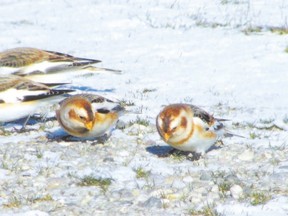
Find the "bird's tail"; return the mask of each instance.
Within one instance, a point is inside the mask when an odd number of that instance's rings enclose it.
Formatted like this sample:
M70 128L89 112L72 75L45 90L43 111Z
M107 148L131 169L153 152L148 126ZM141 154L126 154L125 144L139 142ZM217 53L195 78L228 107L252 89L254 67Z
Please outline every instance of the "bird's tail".
M119 117L121 115L123 115L128 111L125 109L126 108L120 105L116 105L118 106L115 106L112 110L118 113Z
M229 131L225 129L224 136L225 137L234 137L232 136L243 138L248 138L237 134L232 133Z
M232 121L229 119L220 118L216 118L214 119L221 122L222 121Z
M86 65L88 66L83 67L83 69L88 70L92 72L97 72L95 71L99 72L103 71L104 72L110 72L116 74L121 74L122 72L121 70L117 70L105 68L96 67L91 65Z
M246 138L246 137L236 134L235 134L224 128L224 125L220 122L225 121L231 121L230 119L216 118L214 119L217 120L219 124L218 125L219 128L217 128L218 130L222 129L224 129L224 131L222 130L223 135L222 133L222 135L225 137L233 137L233 136L237 137Z
M49 87L57 87L63 85L72 84L70 83L42 83L42 82L40 83Z

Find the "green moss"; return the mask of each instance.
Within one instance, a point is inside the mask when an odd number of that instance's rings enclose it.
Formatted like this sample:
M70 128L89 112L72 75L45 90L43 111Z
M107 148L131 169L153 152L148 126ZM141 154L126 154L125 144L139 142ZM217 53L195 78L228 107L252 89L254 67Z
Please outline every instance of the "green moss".
M4 204L3 203L3 207L8 208L16 208L20 207L21 203L21 202L18 198L14 196L15 197L10 198L8 203Z
M188 215L193 216L222 216L222 214L216 211L215 207L213 204L212 206L208 204L209 205L204 206L203 208L199 210L191 209L188 211Z
M251 139L261 138L259 137L261 136L253 132L249 132L251 133L249 134Z
M51 195L49 194L46 195L42 197L38 197L32 200L33 203L39 202L52 201L53 201L53 199Z
M261 27L255 26L257 27L249 27L241 31L243 32L247 35L253 34L254 33L258 33L262 32L263 28L262 30L262 27Z
M258 205L267 203L271 198L271 197L268 193L260 192L255 192L251 194L250 201L251 205L255 206Z
M112 182L112 179L110 178L96 178L93 176L90 175L88 176L83 177L79 183L77 184L80 186L95 186L100 187L105 193L111 184Z
M288 33L288 27L270 27L270 31L273 33L275 33L281 35L287 35Z
M144 93L153 92L154 92L158 89L149 89L145 88L145 90L144 88L142 92Z
M229 191L232 185L230 185L232 184L228 182L224 182L218 185L219 190L223 195L228 191Z
M129 126L133 126L131 125L136 124L142 125L146 127L150 125L150 123L147 119L143 119L138 116L137 116L136 120L133 120L129 122Z
M149 171L145 171L142 167L139 167L134 170L136 173L136 178L138 179L143 178L147 178L149 176L150 172Z
M133 101L129 100L124 100L124 99L120 101L120 106L124 107L131 106L135 106L135 103Z

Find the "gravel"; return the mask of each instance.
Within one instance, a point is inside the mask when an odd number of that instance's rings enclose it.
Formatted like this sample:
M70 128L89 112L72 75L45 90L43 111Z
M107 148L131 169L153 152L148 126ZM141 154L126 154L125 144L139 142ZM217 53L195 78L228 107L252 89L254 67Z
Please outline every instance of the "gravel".
M150 153L146 148L166 148L165 144L158 138L156 143L139 141L138 135L133 135L126 141L122 138L126 132L132 130L140 125L132 125L124 129L116 129L115 132L105 144L96 144L92 141L53 141L41 133L33 139L29 139L37 131L32 131L21 134L13 133L9 136L25 136L29 138L14 142L5 142L0 146L1 164L0 174L1 184L0 200L2 207L2 212L11 213L29 212L33 215L35 211L39 211L43 214L56 215L75 215L82 214L86 215L97 214L101 215L124 214L147 214L151 213L167 215L185 215L194 210L205 209L208 203L213 210L216 205L231 203L249 203L253 193L257 192L262 193L271 200L287 193L287 149L259 148L247 148L250 139L234 138L224 139L228 143L217 149L212 150L195 162L187 159L184 154L180 156L171 154L166 157ZM86 176L96 179L111 180L110 185L80 185ZM145 137L155 136L155 125L144 126L138 131ZM144 174L137 177L136 171L141 169Z
M55 112L49 112L46 121L39 119L29 122L26 132L16 133L13 127L20 128L19 122L8 123L0 126L0 215L34 216L91 215L207 215L262 215L283 216L288 214L288 163L287 132L288 128L287 79L287 35L276 32L288 25L284 15L288 7L284 0L274 1L223 1L195 0L191 6L191 0L129 1L118 0L104 1L91 0L77 1L37 1L3 0L0 7L1 21L1 50L22 46L34 47L62 52L81 57L94 58L103 60L98 66L124 70L122 75L101 74L97 75L88 74L71 79L65 76L63 82L74 82L65 86L80 92L88 92L119 99L127 104L128 113L124 115L109 139L103 144L95 140L63 139L64 133L55 119ZM164 105L180 102L191 103L201 107L217 117L231 119L225 123L230 131L245 137L225 138L206 154L194 161L184 154L169 154L172 148L163 142L156 131L155 118Z

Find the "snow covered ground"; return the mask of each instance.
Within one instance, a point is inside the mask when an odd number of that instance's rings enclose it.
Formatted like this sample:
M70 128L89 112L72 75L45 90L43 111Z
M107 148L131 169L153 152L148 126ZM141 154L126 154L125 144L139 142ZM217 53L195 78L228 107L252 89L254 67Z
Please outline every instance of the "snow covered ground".
M110 140L103 145L93 145L89 142L69 142L54 140L46 136L60 130L55 120L40 122L30 126L40 130L20 134L7 132L17 123L1 126L4 131L0 139L0 215L33 215L214 215L288 215L288 101L287 97L288 91L288 1L284 0L194 0L139 0L135 1L123 0L100 1L94 0L59 1L53 0L2 0L0 7L1 50L25 46L67 53L77 56L103 60L98 66L123 70L123 75L105 74L75 77L70 87L79 91L87 91L119 99L133 106L126 107L132 112L121 119L127 127L115 130ZM165 150L167 145L160 140L155 128L155 118L164 104L184 102L200 106L214 115L233 120L226 125L234 132L248 139L235 138L223 139L224 146L208 152L205 157L193 162L177 157L159 158L155 152ZM80 187L77 181L87 175L114 179L105 193L96 187ZM137 178L137 172L142 167L148 176Z

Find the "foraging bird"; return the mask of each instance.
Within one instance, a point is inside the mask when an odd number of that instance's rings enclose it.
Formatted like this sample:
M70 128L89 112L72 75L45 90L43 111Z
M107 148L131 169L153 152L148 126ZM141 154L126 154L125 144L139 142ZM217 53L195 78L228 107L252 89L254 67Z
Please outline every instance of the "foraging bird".
M115 126L118 120L119 116L123 113L124 109L119 103L108 99L98 95L90 94L79 94L70 97L60 102L60 108L56 111L56 115L59 123L66 132L71 135L77 137L92 138L96 138L105 135L106 132L110 132Z
M29 79L34 81L41 82L53 82L61 80L67 80L67 75L63 76L63 73L72 73L72 75L80 75L80 72L97 72L106 71L115 73L119 73L122 71L95 67L91 65L102 61L99 60L84 58L75 57L64 53L42 50L34 48L20 47L6 50L0 53L0 74L5 75L11 74L20 76L24 76Z
M159 114L156 119L156 126L159 134L164 141L173 147L179 150L184 151L194 152L204 154L210 147L214 145L217 140L223 136L231 136L234 135L225 130L223 123L221 122L226 120L222 119L215 118L211 115L202 109L196 106L187 104L172 104L165 107Z
M52 83L44 84L32 81L28 79L21 77L13 75L0 75L0 122L8 122L23 118L29 116L33 114L41 107L59 101L59 99L63 98L63 94L66 94L75 90L52 89L52 87L61 85L66 83Z

